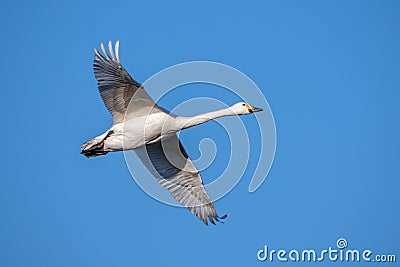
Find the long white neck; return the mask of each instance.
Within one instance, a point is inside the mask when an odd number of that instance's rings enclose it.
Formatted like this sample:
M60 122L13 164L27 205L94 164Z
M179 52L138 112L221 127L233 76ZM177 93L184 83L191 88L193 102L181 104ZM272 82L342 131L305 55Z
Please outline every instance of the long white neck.
M205 113L191 117L179 117L177 118L180 129L184 129L192 127L200 124L220 117L238 115L234 112L233 112L231 108L227 108L223 109L211 112Z

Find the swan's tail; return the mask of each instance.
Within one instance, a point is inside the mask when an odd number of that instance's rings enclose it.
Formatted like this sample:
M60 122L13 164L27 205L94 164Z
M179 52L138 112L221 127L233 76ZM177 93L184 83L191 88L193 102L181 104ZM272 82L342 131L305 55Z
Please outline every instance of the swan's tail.
M84 143L81 147L81 154L89 158L90 157L94 157L107 154L108 152L109 151L104 151L104 141L96 138Z

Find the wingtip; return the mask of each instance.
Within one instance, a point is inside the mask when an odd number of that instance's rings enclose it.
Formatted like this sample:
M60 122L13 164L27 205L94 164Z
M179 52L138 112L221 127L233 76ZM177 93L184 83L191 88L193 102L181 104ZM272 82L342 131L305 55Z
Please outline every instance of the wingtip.
M228 214L226 214L218 218L223 220L226 219L228 216Z
M101 43L100 46L103 53L106 58L106 59L110 60L110 58L107 52L103 43Z
M210 222L214 225L216 225L216 224L213 217L210 216L209 218ZM218 221L218 219L219 218L215 217L216 221Z
M94 48L94 51L96 55L105 59L105 60L109 60L116 61L119 63L120 63L119 52L119 44L120 44L119 40L115 42L114 50L113 47L111 39L107 44L108 52L103 42L100 43L100 46L102 53L105 56L101 56L101 54L98 49Z
M207 219L202 220L205 225L208 226L209 226L208 222L210 222L214 225L216 225L216 222L224 224L224 221L221 221L227 218L228 216L228 214L224 214L224 215L220 217L221 216L211 217L212 216L205 218Z
M119 40L117 40L115 44L115 52L117 61L120 63L119 52Z
M115 61L116 60L113 49L112 45L112 41L110 40L108 43L108 47L110 55L111 55L111 59Z

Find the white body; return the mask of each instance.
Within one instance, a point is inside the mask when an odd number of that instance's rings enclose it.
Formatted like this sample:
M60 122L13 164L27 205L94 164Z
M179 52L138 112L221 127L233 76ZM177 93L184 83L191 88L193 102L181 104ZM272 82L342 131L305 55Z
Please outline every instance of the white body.
M168 114L159 112L152 114L146 117L139 117L115 124L105 133L95 139L104 139L104 151L134 150L135 149L143 146L146 144L150 144L158 141L163 137L176 132L172 122L173 122L174 118Z

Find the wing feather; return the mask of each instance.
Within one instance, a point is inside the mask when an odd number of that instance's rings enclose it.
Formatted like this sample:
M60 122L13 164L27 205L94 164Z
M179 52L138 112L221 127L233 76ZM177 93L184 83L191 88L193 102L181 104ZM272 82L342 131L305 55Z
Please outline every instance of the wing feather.
M108 43L109 53L102 42L100 46L103 53L102 55L97 49L94 49L95 53L95 58L93 66L95 76L98 83L98 88L102 99L106 107L113 117L114 123L118 123L124 121L126 115L138 116L137 111L141 114L145 114L151 110L152 112L161 111L152 99L138 82L134 80L120 63L119 56L119 41L115 45L115 55L114 53L111 41Z

